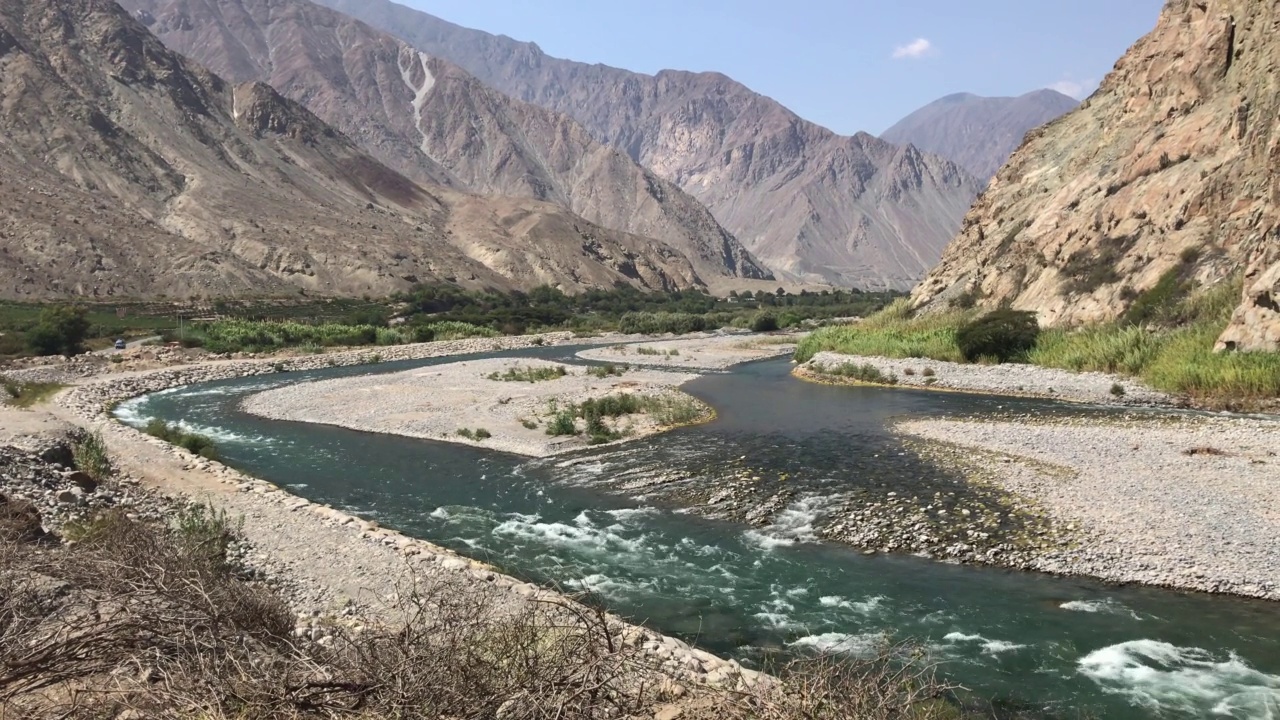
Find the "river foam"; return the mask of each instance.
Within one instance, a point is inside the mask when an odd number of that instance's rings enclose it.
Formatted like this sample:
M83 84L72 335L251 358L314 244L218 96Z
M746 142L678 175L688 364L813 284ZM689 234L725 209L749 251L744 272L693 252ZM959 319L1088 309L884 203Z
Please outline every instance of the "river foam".
M826 654L841 654L864 658L874 657L888 646L887 638L883 633L852 634L830 632L805 636L787 643L788 647L812 650Z
M1096 682L1107 691L1124 695L1135 704L1159 711L1171 711L1193 715L1214 715L1219 717L1270 719L1280 718L1280 675L1269 675L1254 669L1233 653L1221 658L1201 648L1180 647L1166 642L1144 639L1108 646L1090 653L1078 661L1078 671Z
M1059 604L1060 609L1076 612L1097 613L1103 614L1125 615L1137 620L1144 620L1143 616L1122 604L1110 599L1082 601L1070 601Z

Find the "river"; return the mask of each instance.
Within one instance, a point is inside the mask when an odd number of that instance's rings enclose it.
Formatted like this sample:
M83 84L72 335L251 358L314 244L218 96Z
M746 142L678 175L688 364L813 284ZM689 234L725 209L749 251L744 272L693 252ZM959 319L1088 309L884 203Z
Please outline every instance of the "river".
M541 461L459 445L255 418L238 411L239 400L266 387L449 362L460 358L439 359L238 379L165 391L126 402L116 416L137 426L156 416L215 438L223 462L297 493L492 563L511 574L568 589L593 591L618 613L749 664L779 650L818 649L855 654L871 652L885 641L918 641L939 662L942 675L1001 707L1071 718L1083 711L1107 718L1197 717L1280 718L1280 613L1269 603L945 563L902 555L870 555L818 540L817 530L830 503L866 487L911 492L964 489L963 480L920 460L885 429L888 422L901 417L986 413L1062 413L1082 415L1106 411L1044 401L861 387L824 387L795 380L785 359L757 362L702 376L684 388L718 409L715 422L616 446ZM714 486L726 473L747 471L789 482L789 504L761 528L699 516L643 490L648 473L676 472L693 485ZM546 348L499 354L571 360L573 348Z

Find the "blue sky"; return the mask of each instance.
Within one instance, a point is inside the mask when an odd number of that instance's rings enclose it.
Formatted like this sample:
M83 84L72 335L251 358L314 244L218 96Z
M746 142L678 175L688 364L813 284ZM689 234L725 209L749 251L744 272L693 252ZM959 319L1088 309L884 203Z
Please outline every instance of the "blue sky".
M805 117L845 134L863 130L877 134L917 107L954 92L966 91L984 95L1015 95L1052 85L1079 96L1089 93L1132 43L1153 28L1164 0L730 0L432 0L396 0L459 24L534 42L551 55L652 73L664 68L719 71L779 101Z

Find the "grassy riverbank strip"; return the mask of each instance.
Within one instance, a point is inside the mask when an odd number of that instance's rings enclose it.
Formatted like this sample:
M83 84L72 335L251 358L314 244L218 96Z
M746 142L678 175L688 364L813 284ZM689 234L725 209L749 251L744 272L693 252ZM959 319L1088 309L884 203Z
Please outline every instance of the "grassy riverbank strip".
M1014 359L1020 363L1075 372L1108 373L1135 378L1155 390L1187 397L1200 406L1249 409L1274 404L1280 397L1280 353L1214 353L1213 343L1226 325L1241 292L1238 283L1224 283L1180 300L1160 323L1135 322L1135 318L1079 329L1053 329L1042 331L1032 348ZM976 310L961 310L915 315L906 301L901 300L859 324L818 329L799 344L794 358L803 364L824 351L852 356L967 362L957 340L957 331L980 316Z

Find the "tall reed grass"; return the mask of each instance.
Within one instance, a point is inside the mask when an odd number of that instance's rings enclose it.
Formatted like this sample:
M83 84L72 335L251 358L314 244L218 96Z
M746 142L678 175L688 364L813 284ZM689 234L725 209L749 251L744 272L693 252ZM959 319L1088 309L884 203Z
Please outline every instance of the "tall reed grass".
M964 362L964 358L955 341L956 332L959 327L977 316L977 311L957 311L917 316L912 315L909 300L899 299L881 311L857 324L822 328L805 337L798 345L795 355L797 362L805 362L821 351L831 351L850 355L901 358L927 358L945 361Z
M1280 398L1280 353L1217 353L1212 349L1240 299L1241 285L1239 279L1216 285L1185 297L1166 315L1182 319L1176 328L1115 322L1076 329L1053 329L1042 331L1034 348L1022 360L1032 364L1081 372L1094 371L1136 376L1155 389L1193 398L1204 405L1219 406ZM917 357L964 362L955 342L956 329L976 316L974 312L951 312L913 317L906 301L901 300L860 324L820 329L800 343L795 360L803 363L822 350L860 356Z

